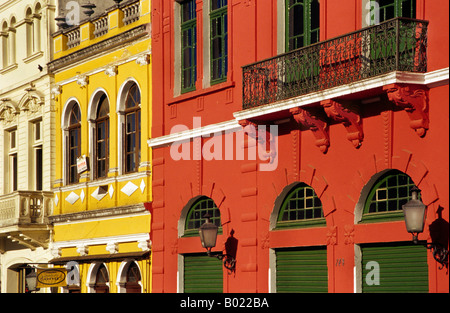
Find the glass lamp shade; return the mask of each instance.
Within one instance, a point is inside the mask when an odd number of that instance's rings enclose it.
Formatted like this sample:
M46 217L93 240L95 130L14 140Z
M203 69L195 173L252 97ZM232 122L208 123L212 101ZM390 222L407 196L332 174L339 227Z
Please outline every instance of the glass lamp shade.
M203 247L210 250L211 248L215 247L218 231L218 227L207 219L207 220L199 229L199 233L201 242Z
M31 293L31 291L36 291L37 277L37 275L35 271L32 271L25 277L28 289Z
M418 192L421 191L417 188L413 188L412 193L412 199L402 206L407 230L410 233L419 233L423 232L425 220L425 215L426 207L423 202L418 199Z

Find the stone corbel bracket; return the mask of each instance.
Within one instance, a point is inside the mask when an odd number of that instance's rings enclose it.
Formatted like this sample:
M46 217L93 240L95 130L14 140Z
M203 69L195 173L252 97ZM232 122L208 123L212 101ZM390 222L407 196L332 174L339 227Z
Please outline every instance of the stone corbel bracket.
M290 109L290 113L291 113L296 122L311 130L313 133L316 139L315 145L319 148L322 153L326 154L330 145L330 141L328 128L328 124L323 117L319 116L319 114L315 114L312 110L302 109L298 107Z
M321 101L321 104L328 117L334 120L343 124L347 131L347 139L352 143L354 147L358 149L362 144L364 138L364 134L362 124L362 119L358 111L358 107L350 104L344 104L335 100L329 99L330 100Z
M244 131L248 134L248 136L254 139L260 147L262 152L262 157L267 160L268 159L272 160L276 157L277 153L276 143L278 132L273 133L273 125L260 124L254 121L248 120L241 120L237 122L242 126Z
M106 67L105 72L105 73L108 77L112 77L117 75L118 73L118 66L114 65L113 65Z
M89 77L85 75L79 74L76 77L76 81L78 85L82 87L86 87L88 85L89 81Z
M429 104L428 89L426 86L405 84L391 84L383 87L383 89L386 93L390 101L406 111L410 119L410 126L420 137L424 137L429 127Z

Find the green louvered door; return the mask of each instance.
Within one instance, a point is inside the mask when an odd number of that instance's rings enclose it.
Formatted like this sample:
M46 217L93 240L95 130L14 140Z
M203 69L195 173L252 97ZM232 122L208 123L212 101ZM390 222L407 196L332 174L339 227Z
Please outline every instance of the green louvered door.
M184 293L223 293L223 272L222 270L223 266L221 261L214 257L209 257L206 255L185 255L184 260Z
M399 243L394 245L375 245L361 246L362 260L362 292L375 292L392 293L399 292L403 293L408 292L428 292L428 276L427 253L426 248L422 245L403 244ZM378 275L376 269L373 265L378 263L379 272L379 281L374 280L374 275Z
M278 293L286 293L290 292L294 293L305 292L310 293L315 292L328 293L327 253L324 246L319 248L302 248L282 249L276 250L276 289Z

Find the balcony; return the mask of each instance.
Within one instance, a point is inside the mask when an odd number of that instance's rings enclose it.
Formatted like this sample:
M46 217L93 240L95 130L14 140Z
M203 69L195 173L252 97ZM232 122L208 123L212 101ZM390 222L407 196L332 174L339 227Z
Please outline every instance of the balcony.
M427 72L427 21L403 18L397 18L382 23L305 47L258 62L243 67L243 110L253 108L312 93L361 81L396 71L423 73Z
M0 245L8 250L13 249L13 247L23 246L32 250L34 250L39 247L48 247L51 226L48 221L48 217L52 212L53 192L23 191L17 191L10 194L0 196ZM1 247L0 252L4 252Z
M51 192L21 191L17 191L8 195L0 196L0 233L3 233L7 229L17 229L23 226L40 225L38 224L46 225L49 216L51 212L53 195L54 194Z

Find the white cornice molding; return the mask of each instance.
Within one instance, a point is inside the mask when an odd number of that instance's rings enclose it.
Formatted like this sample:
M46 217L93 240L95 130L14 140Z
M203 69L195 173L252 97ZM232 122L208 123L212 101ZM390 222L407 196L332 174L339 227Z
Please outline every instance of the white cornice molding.
M111 66L118 67L124 64L135 61L140 58L142 58L145 56L151 55L151 50L147 50L141 53L119 60L115 61L111 63L94 69L83 73L83 75L88 77L102 72L106 72ZM75 76L58 82L58 86L63 86L77 81L76 75ZM76 63L71 65L75 67L79 65L83 64L96 59L104 55L96 55L94 57L86 59L81 62ZM66 68L54 72L57 73L62 72L68 69ZM109 53L108 51L105 55Z
M242 128L236 120L228 121L219 123L184 131L168 135L150 139L147 141L149 146L155 148L169 145L174 142L183 142L183 141L202 136L208 136L215 133L227 131L233 132Z
M149 147L156 148L167 146L175 142L179 142L188 141L194 138L202 136L206 136L214 133L226 131L237 131L241 129L238 121L256 118L265 115L286 110L297 107L319 102L324 100L331 99L396 83L417 84L425 85L430 88L441 86L449 83L449 67L426 73L394 72L349 84L293 98L286 100L233 113L235 120L226 121L201 127L150 139L147 142Z
M119 244L119 243L132 242L150 241L150 237L149 233L136 233L138 234L133 234L113 236L93 238L63 241L52 242L51 249L59 249L73 247L80 247L84 246L87 247L95 245L106 245L112 242Z

